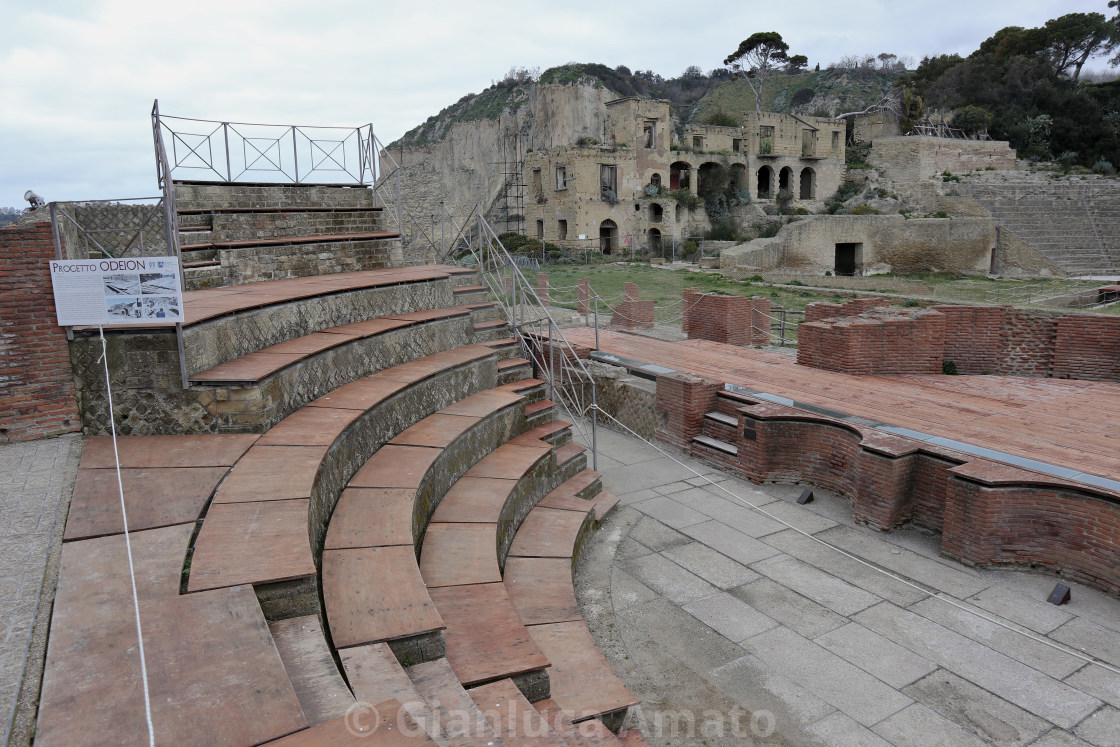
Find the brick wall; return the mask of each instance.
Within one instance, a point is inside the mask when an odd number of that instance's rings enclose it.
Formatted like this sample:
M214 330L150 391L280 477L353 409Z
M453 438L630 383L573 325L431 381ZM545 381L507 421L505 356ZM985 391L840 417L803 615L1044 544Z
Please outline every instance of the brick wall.
M981 307L938 305L922 311L889 310L876 308L889 302L885 299L860 299L845 304L813 303L806 307L806 322L799 327L798 363L851 374L940 373L942 360L954 362L958 374L987 374L1120 381L1120 318L1102 315L1025 311L1007 307Z
M610 324L627 329L650 328L654 327L654 301L639 301L640 288L637 284L626 282L624 286L623 302L614 308Z
M761 297L750 298L702 293L693 289L685 289L682 295L683 310L682 331L691 339L704 339L732 345L769 345L770 317L770 299Z
M858 316L844 316L800 324L798 332L798 363L822 369L857 375L896 374L941 374L945 333L945 318L943 314L930 310L907 310L883 308L865 312Z
M0 229L0 442L18 441L77 431L80 424L65 332L56 322L48 262L55 257L50 223L40 222Z
M658 422L655 432L658 438L688 449L692 438L700 433L705 413L713 411L720 384L709 382L692 375L668 374L657 376L655 408L658 418Z

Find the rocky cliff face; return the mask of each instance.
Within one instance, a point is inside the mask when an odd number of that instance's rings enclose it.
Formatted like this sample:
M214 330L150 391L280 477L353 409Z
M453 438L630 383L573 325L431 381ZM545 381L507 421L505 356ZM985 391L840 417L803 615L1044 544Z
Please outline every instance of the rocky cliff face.
M461 100L389 146L380 154L383 178L393 179L394 162L401 166L406 258L418 259L433 255L441 244L441 228L448 245L480 205L497 232L505 230L505 191L508 178L520 179L521 163L526 151L571 143L583 136L605 140L605 102L618 96L600 84L586 83L567 85L529 83L484 92Z

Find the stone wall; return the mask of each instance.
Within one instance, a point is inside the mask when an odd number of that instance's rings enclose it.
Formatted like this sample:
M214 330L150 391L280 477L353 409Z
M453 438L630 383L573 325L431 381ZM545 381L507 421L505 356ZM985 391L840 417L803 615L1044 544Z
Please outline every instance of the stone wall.
M56 258L50 222L38 222L0 228L0 442L19 441L77 431L80 425L76 396L70 369L65 330L57 325L48 262Z
M907 219L900 215L868 216L839 215L813 217L789 223L774 238L754 240L722 251L720 268L724 273L737 278L772 271L790 271L802 274L822 275L842 271L837 262L837 244L856 244L855 275L871 275L889 272L899 274L946 271L985 276L990 271L994 254L998 257L1002 272L1013 275L1016 267L1053 266L1020 242L1004 242L997 229L998 221L992 218Z
M224 249L218 251L222 275L222 287L253 282L380 269L396 265L395 257L399 257L399 242L393 239L350 241L342 243L332 242Z
M57 204L58 226L61 241L66 250L66 259L83 259L91 256L166 256L170 253L167 246L166 225L162 204L89 204L65 202Z
M979 170L1014 170L1016 166L1016 154L1006 141L989 141L963 140L925 136L908 136L904 137L879 137L874 142L869 159L871 164L882 170L883 175L895 182L920 182L946 171L958 173Z

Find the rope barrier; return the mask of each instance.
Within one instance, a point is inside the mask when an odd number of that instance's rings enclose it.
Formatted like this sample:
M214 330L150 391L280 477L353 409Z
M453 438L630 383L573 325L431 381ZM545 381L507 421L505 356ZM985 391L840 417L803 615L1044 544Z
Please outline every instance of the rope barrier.
M112 440L124 533L135 616L145 709L150 746L154 747L155 743L148 676L146 663L135 574L121 472L109 371L108 364L107 347L103 327L98 326L102 348L101 361L104 365Z

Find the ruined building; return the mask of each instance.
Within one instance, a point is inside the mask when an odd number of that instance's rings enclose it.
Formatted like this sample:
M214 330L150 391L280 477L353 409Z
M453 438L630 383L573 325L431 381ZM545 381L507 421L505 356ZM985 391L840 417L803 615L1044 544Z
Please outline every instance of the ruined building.
M741 126L685 125L679 142L675 142L668 101L624 98L606 102L605 141L583 137L573 143L525 154L526 231L529 235L573 249L600 249L604 254L634 250L660 255L665 242L700 235L711 226L704 204L688 198L694 194L712 203L725 194L728 203L741 205L782 201L809 206L834 193L844 176L844 122L768 112L745 114Z

